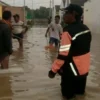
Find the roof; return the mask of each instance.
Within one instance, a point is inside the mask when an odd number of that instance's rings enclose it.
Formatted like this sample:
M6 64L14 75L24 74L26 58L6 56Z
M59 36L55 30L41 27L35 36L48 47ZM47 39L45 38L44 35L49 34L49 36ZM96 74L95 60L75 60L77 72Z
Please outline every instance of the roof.
M5 6L10 6L10 5L2 1L0 1L0 5Z

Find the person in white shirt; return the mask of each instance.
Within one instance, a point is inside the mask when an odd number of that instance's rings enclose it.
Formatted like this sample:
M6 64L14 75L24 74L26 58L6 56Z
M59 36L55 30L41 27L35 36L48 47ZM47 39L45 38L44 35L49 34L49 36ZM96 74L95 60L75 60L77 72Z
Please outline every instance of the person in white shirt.
M14 18L14 22L12 23L13 29L12 33L13 31L13 38L18 40L19 44L19 47L22 48L23 48L23 35L25 30L24 29L24 23L20 20L20 16L17 14L13 16Z
M58 47L59 45L60 37L63 31L62 27L59 23L60 19L60 16L58 15L56 16L55 17L55 22L51 22L49 25L45 35L46 38L48 33L50 34L50 36L49 47L51 47L52 48L55 43L55 47Z

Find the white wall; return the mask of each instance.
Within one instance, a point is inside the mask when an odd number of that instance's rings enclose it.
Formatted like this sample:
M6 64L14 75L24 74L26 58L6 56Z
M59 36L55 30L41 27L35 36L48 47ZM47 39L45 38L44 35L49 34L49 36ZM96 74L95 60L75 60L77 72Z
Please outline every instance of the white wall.
M85 3L84 8L84 23L89 27L93 34L94 33L99 33L100 35L100 0L89 0L89 1Z

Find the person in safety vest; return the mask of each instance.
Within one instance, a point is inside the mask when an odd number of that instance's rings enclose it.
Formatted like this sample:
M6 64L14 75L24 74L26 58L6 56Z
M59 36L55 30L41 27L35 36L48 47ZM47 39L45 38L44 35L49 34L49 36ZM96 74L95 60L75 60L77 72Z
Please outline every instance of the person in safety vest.
M73 4L71 4L66 8L64 9L65 13L64 16L64 20L67 25L68 23L68 26L67 26L63 29L64 31L62 35L61 40L58 57L57 58L54 62L52 66L52 68L49 72L49 75L47 75L51 78L54 78L57 72L60 72L61 78L61 90L63 97L67 98L69 100L74 98L76 94L77 95L82 95L86 92L85 91L87 76L89 71L90 65L90 50L91 38L91 33L88 27L85 25L81 23L81 17L83 13L83 11L81 7L77 5Z

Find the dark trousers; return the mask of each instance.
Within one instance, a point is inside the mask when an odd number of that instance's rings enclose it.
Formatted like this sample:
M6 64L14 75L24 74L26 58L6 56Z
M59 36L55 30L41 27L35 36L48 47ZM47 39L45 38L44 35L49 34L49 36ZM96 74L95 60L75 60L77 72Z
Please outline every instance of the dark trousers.
M61 78L61 89L62 95L68 99L74 98L73 97L77 94L78 95L83 95L85 93L85 89L86 85L87 76L73 77L68 76L64 75L62 75Z
M59 43L59 40L55 38L51 37L50 38L49 44L50 43L51 44L55 44L55 47L58 47Z

